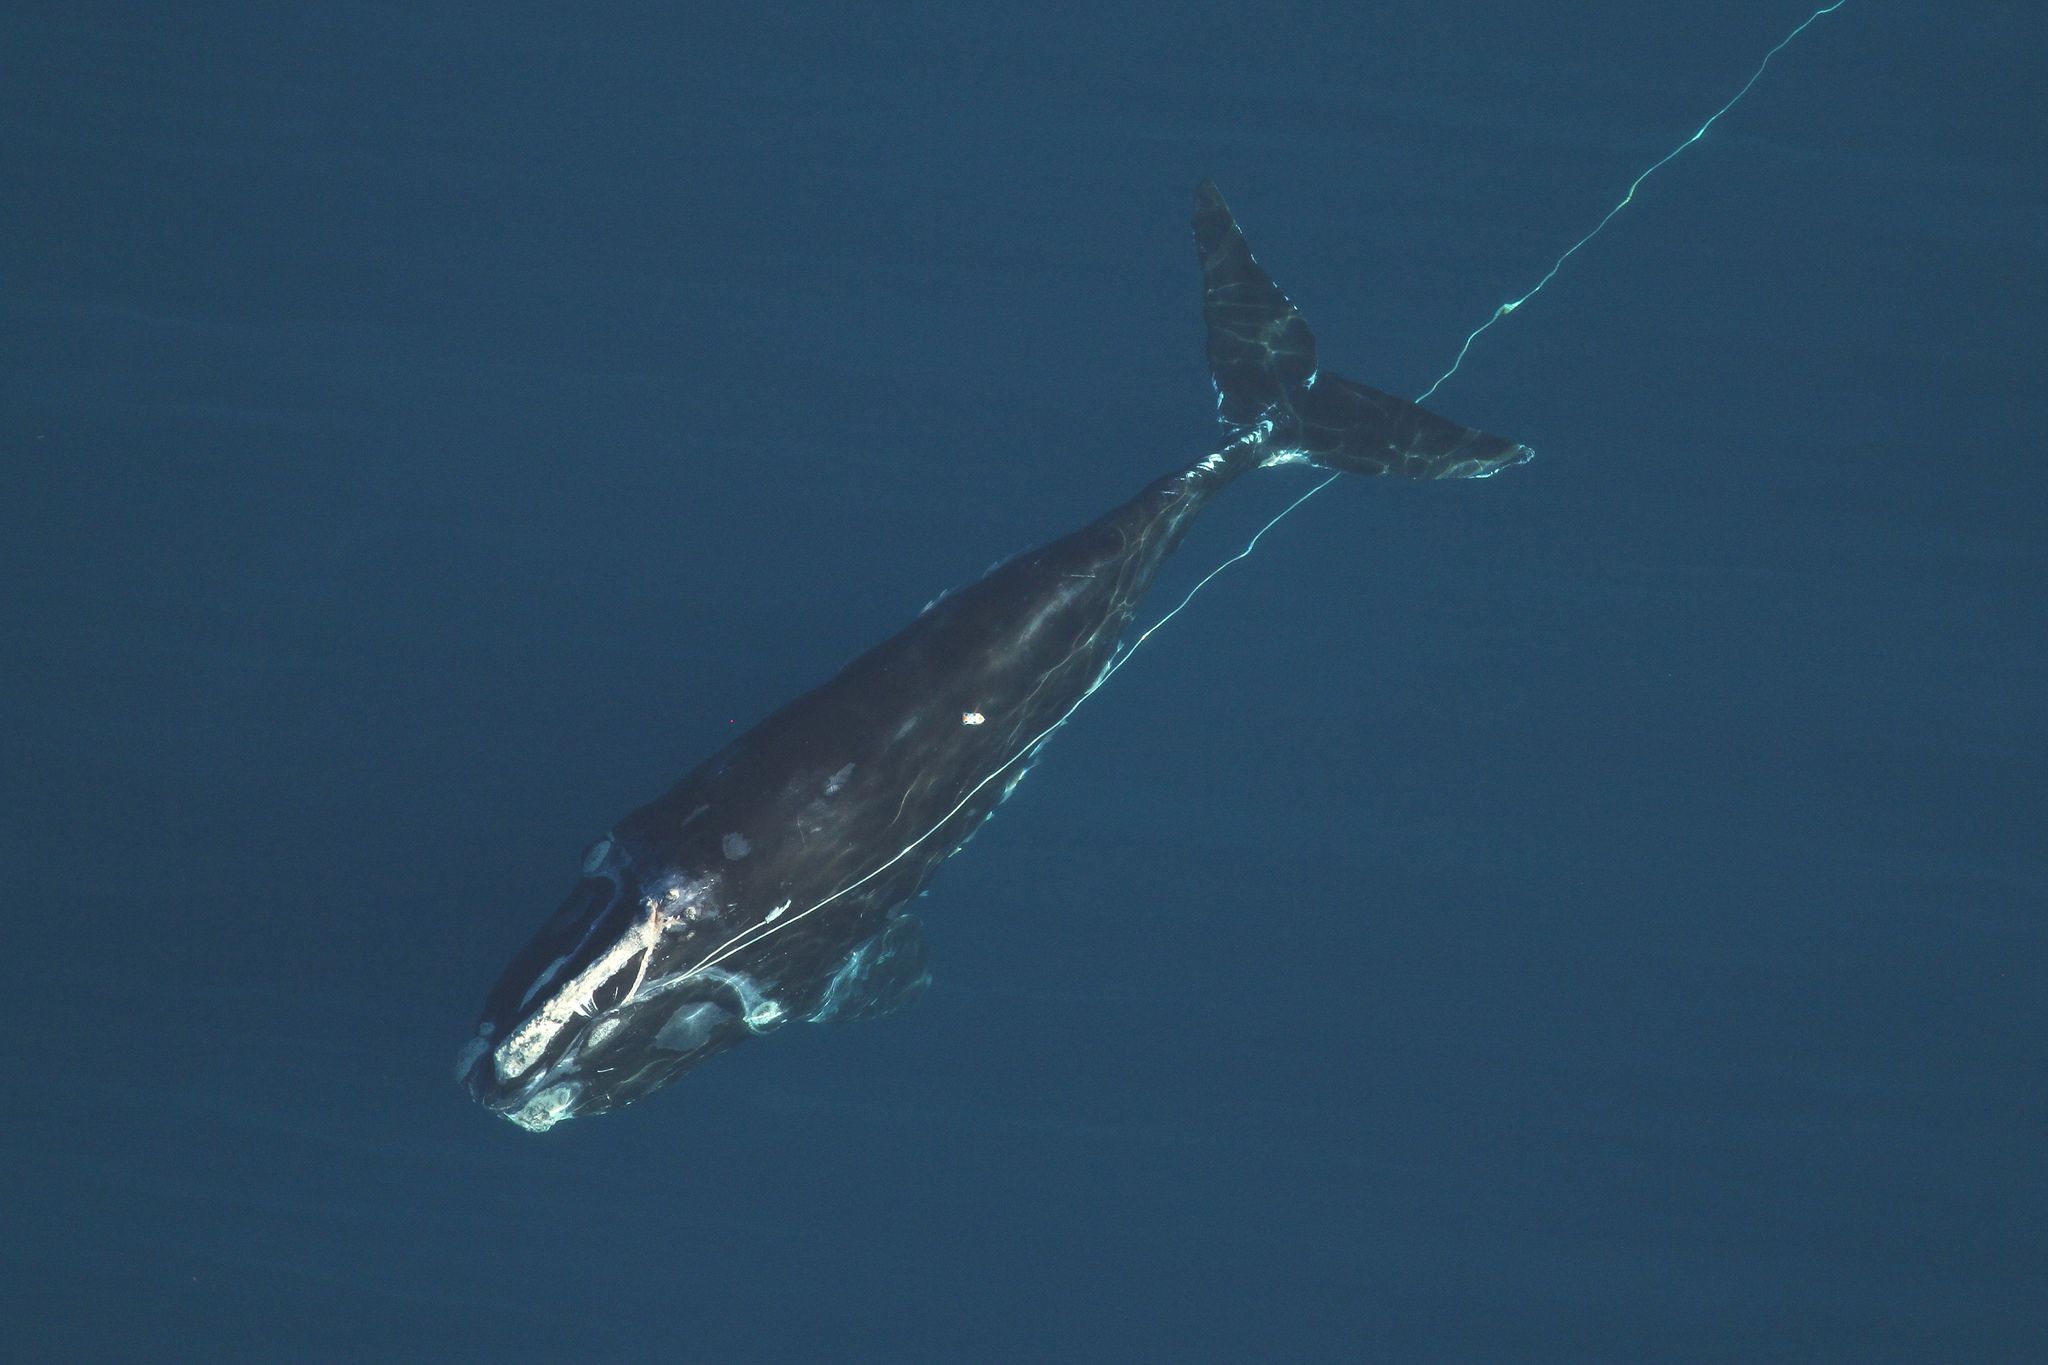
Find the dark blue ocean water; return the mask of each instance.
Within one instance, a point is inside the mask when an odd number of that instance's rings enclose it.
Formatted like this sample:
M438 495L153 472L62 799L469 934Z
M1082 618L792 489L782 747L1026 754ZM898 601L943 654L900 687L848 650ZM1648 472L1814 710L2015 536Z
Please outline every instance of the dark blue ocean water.
M1539 460L1484 484L1341 483L1302 509L1179 617L1063 730L1035 775L926 901L937 981L917 1008L877 1023L783 1029L628 1111L528 1135L466 1102L451 1067L492 976L566 891L584 844L707 752L999 557L1072 528L1213 440L1186 212L1194 180L1213 174L1338 371L1409 394L1739 86L1805 6L1395 2L1370 6L867 7L27 5L0 20L7 187L0 259L7 1106L0 1267L6 1359L25 1361L2013 1361L2045 1359L2044 791L2043 201L2034 7L1848 3L1784 52L1748 97L1473 351L1435 405L1536 447ZM1294 469L1245 480L1198 530L1157 602L1161 609L1309 483Z

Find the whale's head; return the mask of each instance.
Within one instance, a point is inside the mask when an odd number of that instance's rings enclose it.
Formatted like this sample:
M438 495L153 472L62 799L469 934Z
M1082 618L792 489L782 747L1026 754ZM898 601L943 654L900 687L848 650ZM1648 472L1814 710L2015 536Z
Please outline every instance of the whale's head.
M458 1056L457 1077L475 1100L521 1127L542 1132L565 1119L615 1110L666 1085L710 1056L781 1021L782 1008L747 976L720 965L722 948L734 938L716 876L684 874L637 857L610 834L592 845L583 859L581 877L558 911L514 958L488 996L475 1034Z

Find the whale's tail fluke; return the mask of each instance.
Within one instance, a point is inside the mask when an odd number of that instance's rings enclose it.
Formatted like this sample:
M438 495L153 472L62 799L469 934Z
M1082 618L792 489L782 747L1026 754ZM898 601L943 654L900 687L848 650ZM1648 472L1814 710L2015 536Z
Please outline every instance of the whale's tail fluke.
M1425 479L1486 477L1532 457L1527 447L1454 423L1401 398L1318 370L1315 338L1299 312L1255 260L1219 191L1206 179L1197 188L1193 228L1204 280L1208 354L1222 422L1237 431L1271 420L1273 432L1262 444L1271 459L1298 456L1330 470Z

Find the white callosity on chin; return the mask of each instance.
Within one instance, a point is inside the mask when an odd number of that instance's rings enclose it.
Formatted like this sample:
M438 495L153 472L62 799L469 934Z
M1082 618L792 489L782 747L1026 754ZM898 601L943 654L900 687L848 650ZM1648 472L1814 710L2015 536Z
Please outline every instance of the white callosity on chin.
M527 1130L537 1132L546 1131L568 1115L580 1091L579 1087L571 1083L562 1083L542 1091L518 1109L510 1112L506 1116L510 1121Z

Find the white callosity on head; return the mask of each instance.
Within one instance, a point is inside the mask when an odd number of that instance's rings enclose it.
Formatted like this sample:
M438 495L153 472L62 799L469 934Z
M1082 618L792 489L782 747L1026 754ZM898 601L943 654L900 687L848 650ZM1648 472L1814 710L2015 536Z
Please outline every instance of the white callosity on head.
M720 909L711 894L715 884L712 878L671 875L659 879L649 884L640 904L646 913L657 914L670 923L693 922L718 917ZM727 835L727 840L740 839L738 835Z
M588 1012L600 987L626 969L636 954L651 953L661 934L661 916L652 914L636 918L623 936L546 1002L497 1047L493 1062L500 1079L509 1082L528 1071L573 1017Z
M624 996L611 1008L621 1009L637 1000L662 934L669 928L716 917L720 909L713 899L714 881L710 878L673 875L652 883L640 900L641 911L621 937L507 1037L494 1052L494 1064L501 1081L511 1081L528 1071L574 1017L594 1013L597 992L632 965L634 974ZM560 968L558 962L546 975Z

